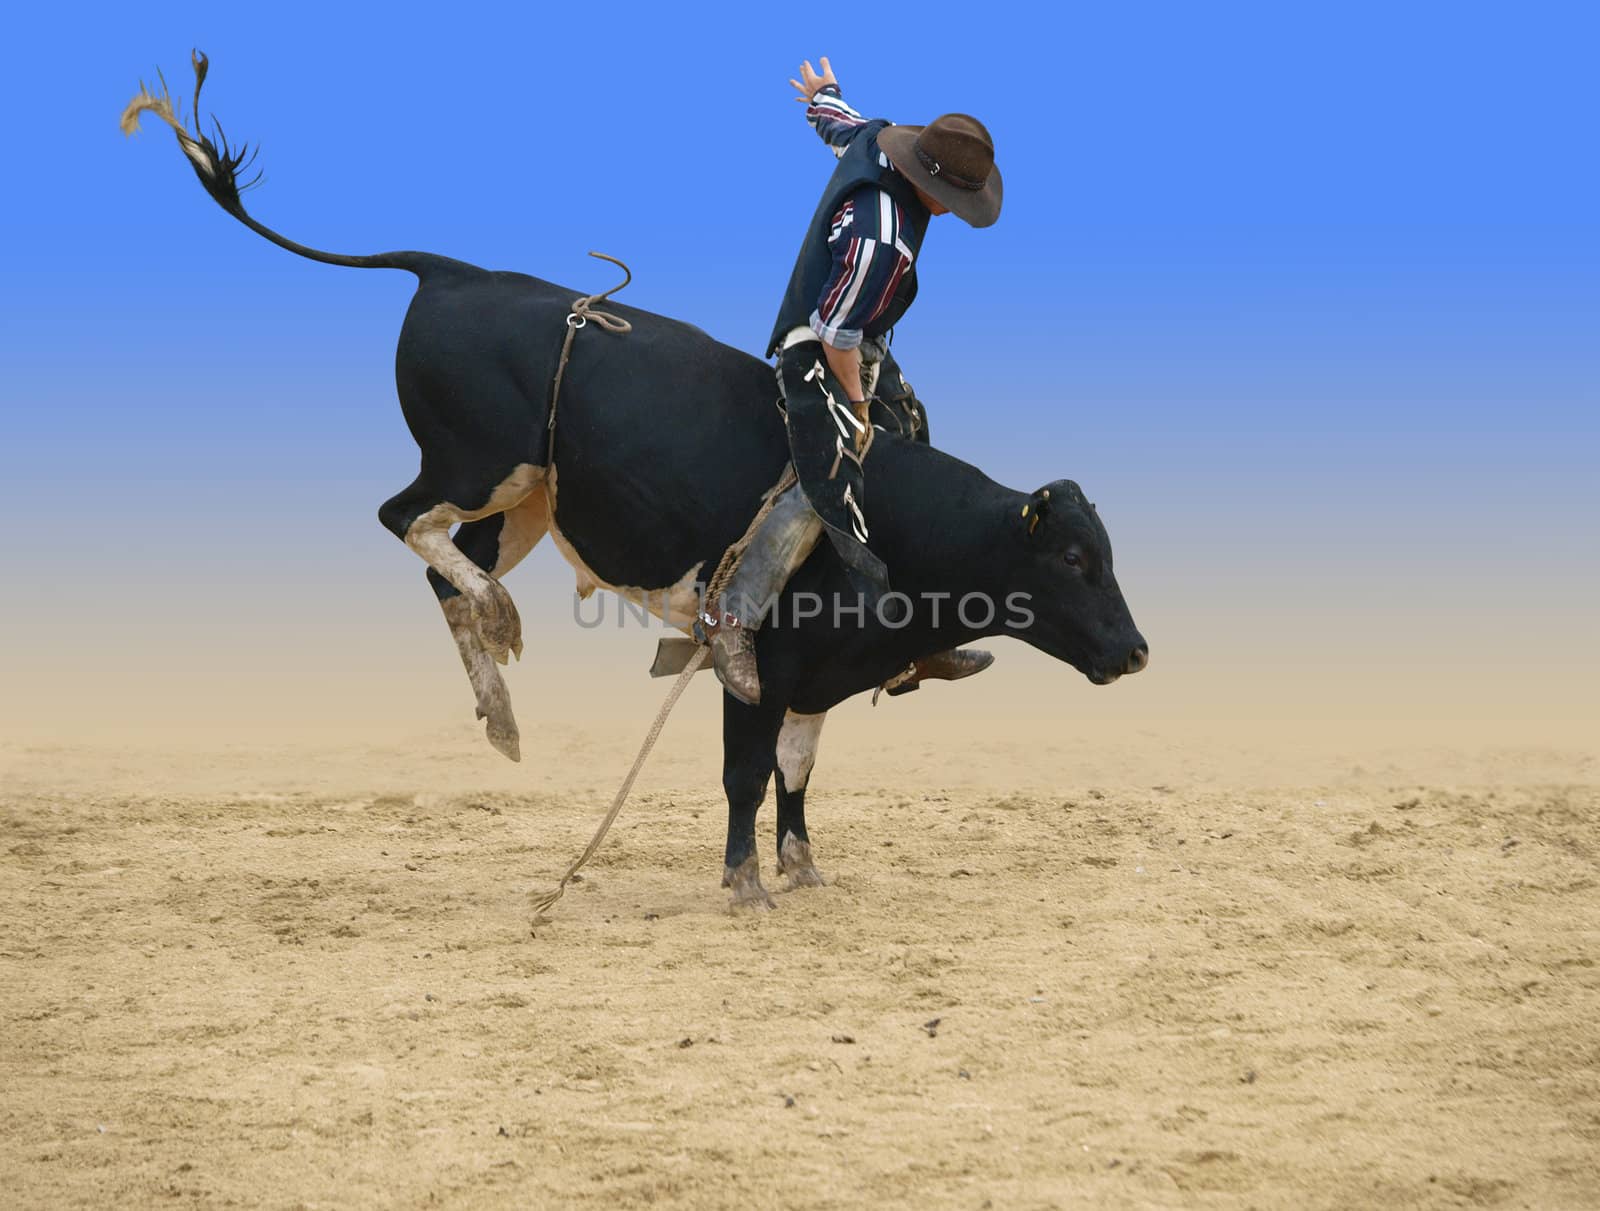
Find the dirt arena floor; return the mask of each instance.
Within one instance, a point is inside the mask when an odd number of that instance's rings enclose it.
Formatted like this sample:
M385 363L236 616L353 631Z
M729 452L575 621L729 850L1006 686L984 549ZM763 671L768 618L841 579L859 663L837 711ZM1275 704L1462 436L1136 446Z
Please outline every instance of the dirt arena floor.
M1600 1202L1600 769L1591 751L1438 749L1360 761L1332 749L1288 769L1197 740L902 737L894 746L826 734L809 804L818 859L830 887L785 893L772 871L769 802L762 860L779 909L760 918L729 917L718 882L724 818L712 734L675 725L604 851L534 937L525 904L584 844L640 729L597 738L571 726L526 739L524 766L502 765L470 728L406 745L192 751L9 745L0 795L1 1200L8 1207L863 1207L1596 1207Z

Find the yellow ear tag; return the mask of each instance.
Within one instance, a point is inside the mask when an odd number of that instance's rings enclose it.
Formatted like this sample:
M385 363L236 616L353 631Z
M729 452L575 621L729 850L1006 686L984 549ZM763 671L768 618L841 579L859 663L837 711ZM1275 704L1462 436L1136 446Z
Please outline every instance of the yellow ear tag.
M1029 505L1023 505L1021 512L1021 516L1025 518L1029 515Z
M1030 520L1028 530L1030 535L1034 532L1040 520L1039 516L1036 515Z

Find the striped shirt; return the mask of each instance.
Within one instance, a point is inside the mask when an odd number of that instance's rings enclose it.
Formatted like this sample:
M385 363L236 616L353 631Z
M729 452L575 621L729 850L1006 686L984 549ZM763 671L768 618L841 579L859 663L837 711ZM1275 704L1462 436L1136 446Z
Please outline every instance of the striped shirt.
M900 234L906 218L902 209L886 191L867 184L850 195L833 216L828 240L834 266L810 319L810 327L825 343L844 351L860 346L866 327L884 313L915 257ZM836 86L828 85L815 94L805 114L809 123L839 156L868 121L844 101ZM880 166L892 169L887 157L879 152Z

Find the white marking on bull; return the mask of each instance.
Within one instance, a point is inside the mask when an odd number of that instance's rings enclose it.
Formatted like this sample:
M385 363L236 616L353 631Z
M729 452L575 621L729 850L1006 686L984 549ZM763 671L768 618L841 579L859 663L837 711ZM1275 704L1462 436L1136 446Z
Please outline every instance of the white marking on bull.
M820 733L827 713L803 715L787 711L776 744L777 766L783 777L786 789L792 792L804 789L815 761Z
M491 575L500 580L525 557L549 531L549 512L547 494L535 490L516 506L506 512L499 537L497 559Z
M586 599L597 589L607 590L644 607L667 624L687 633L702 609L700 576L705 561L696 562L675 583L663 589L613 585L606 581L586 565L562 532L557 521L557 470L552 466L545 477L543 486L548 503L549 533L561 555L575 571L577 579L576 590L580 598Z
M483 571L456 546L448 532L453 525L506 512L526 499L544 477L544 468L525 463L517 466L493 491L483 507L469 510L452 502L442 502L417 517L408 528L403 541L468 600L474 627L485 649L500 663L505 663L512 652L520 658L522 647L520 618L508 593L491 575Z

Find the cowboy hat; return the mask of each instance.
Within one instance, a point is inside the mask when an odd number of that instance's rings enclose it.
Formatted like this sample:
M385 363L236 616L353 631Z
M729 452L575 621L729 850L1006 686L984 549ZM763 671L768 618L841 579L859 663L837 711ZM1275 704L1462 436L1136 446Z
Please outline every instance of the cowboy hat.
M994 164L993 141L986 127L975 118L964 114L945 114L926 126L890 126L879 131L878 144L895 168L914 185L970 225L981 228L993 224L1000 214L1003 191L1001 174Z

